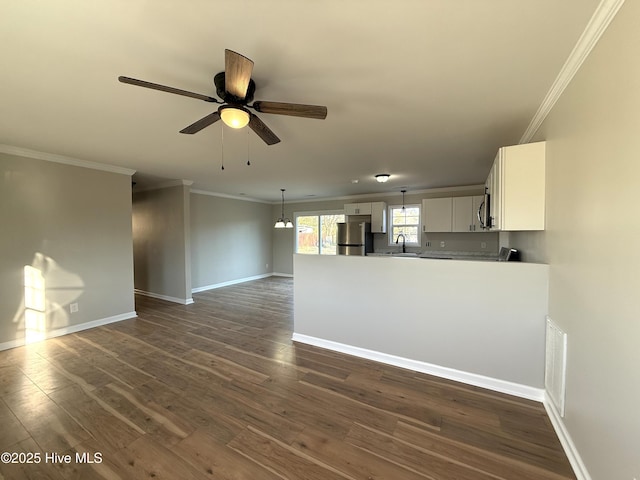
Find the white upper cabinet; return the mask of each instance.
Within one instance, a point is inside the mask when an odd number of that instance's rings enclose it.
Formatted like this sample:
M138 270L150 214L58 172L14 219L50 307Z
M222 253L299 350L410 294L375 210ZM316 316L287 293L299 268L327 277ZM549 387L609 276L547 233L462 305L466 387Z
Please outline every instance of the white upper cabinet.
M514 231L537 230L544 230L545 224L545 142L519 145L500 148L486 183L490 199L491 230Z
M371 203L353 203L351 204L345 204L345 215L371 215Z
M371 202L371 229L372 233L387 233L387 204L384 202Z
M453 200L450 196L445 198L423 199L422 204L423 228L423 232L452 232L452 220Z
M452 202L452 232L475 232L482 231L478 217L478 211L483 200L483 196L466 196L462 197L453 197Z

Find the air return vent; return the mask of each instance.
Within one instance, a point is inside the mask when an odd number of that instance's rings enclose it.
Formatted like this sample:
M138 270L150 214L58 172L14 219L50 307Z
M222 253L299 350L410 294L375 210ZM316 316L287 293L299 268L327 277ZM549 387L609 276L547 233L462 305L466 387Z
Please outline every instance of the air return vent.
M565 393L566 371L567 347L567 334L559 328L557 324L547 317L546 336L545 384L546 391L554 404L559 414L564 418L565 410Z

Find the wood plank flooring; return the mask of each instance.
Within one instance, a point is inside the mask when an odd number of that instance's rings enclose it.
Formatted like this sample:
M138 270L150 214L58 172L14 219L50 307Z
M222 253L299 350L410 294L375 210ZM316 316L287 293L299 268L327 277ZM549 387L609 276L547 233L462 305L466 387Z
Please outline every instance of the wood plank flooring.
M41 453L39 464L0 463L0 479L104 479L329 480L335 479L364 480L494 480L575 479L573 473L541 404L292 342L292 279L274 277L197 294L193 305L183 306L143 297L137 298L137 318L0 353L0 452ZM53 453L72 456L69 463L44 458Z

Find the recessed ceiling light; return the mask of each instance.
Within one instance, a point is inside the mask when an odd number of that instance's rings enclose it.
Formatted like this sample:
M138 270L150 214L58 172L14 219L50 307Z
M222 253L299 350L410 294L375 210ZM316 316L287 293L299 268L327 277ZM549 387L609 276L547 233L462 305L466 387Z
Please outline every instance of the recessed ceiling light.
M352 179L351 182L352 184L356 184L360 181L357 179Z
M390 177L390 174L377 174L376 176L375 174L376 181L380 183L384 183L388 181Z

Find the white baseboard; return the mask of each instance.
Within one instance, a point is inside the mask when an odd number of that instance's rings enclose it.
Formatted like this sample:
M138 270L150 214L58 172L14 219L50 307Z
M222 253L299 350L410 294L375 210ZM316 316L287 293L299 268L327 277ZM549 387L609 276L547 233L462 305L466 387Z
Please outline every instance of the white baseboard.
M151 292L144 291L139 289L135 289L135 293L141 295L149 297L163 300L175 303L178 303L182 305L189 305L194 303L193 297L185 298L181 298L163 295Z
M137 317L137 313L133 311L125 313L79 324L71 325L46 332L44 339L48 339L97 327ZM23 338L8 342L0 343L0 351L22 346L25 346L25 339Z
M557 409L548 394L545 391L545 398L543 403L555 431L578 480L592 480L583 461Z
M293 341L307 344L383 363L460 382L471 385L543 403L545 391L541 389L463 371L402 357L322 339L301 334L294 333L292 337Z
M284 277L293 278L293 274L284 273L274 272L273 272L272 276Z
M270 273L237 279L209 285L198 287L192 289L192 293L198 293L209 290L215 289L246 282L266 278L267 278L276 274Z

